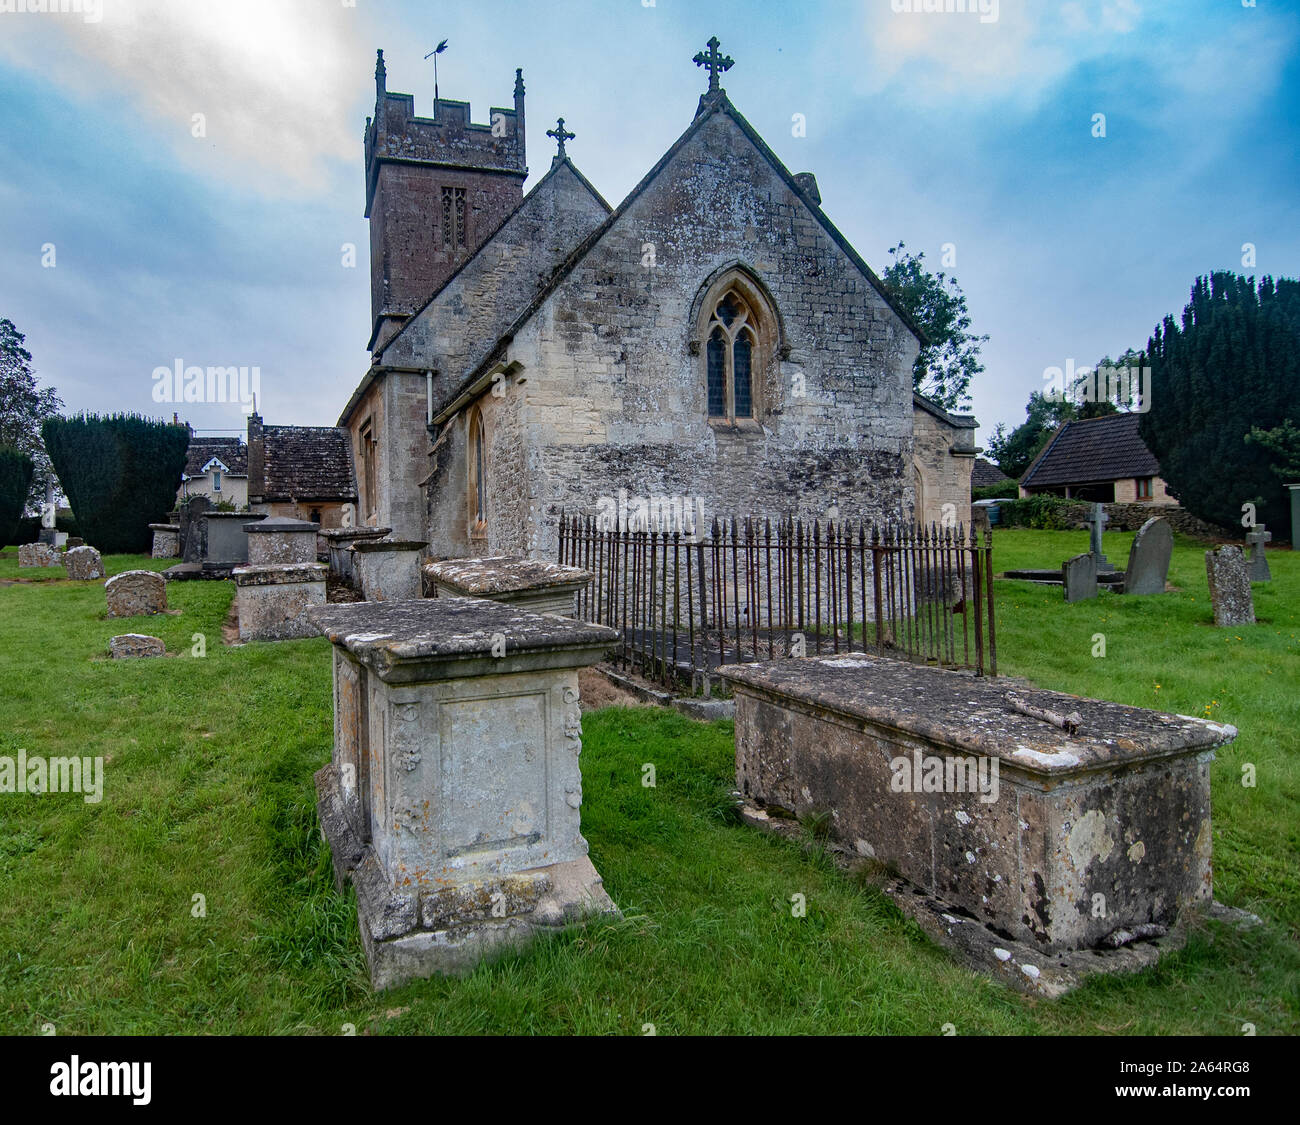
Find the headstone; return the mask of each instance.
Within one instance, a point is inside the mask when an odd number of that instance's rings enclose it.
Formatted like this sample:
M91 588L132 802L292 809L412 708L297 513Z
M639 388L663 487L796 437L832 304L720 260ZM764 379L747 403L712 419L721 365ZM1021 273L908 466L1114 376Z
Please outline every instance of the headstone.
M66 543L67 550L71 550L85 545L84 539L77 537L69 537Z
M1173 547L1173 533L1168 521L1157 516L1146 521L1136 534L1131 546L1123 589L1126 594L1144 595L1164 593Z
M180 557L180 524L164 523L148 525L153 534L152 553L152 558L175 558Z
M1078 555L1066 561L1061 565L1065 602L1076 602L1096 597L1098 593L1098 582L1096 558L1092 553Z
M136 570L122 573L109 580L105 585L105 590L109 617L131 617L164 613L167 609L166 581L158 574L150 571Z
M1096 571L1101 572L1110 572L1116 570L1111 563L1107 560L1103 550L1102 541L1104 527L1109 523L1110 517L1105 511L1102 503L1095 503L1088 524L1090 528L1090 542L1089 553L1093 555L1096 563Z
M1214 615L1214 624L1219 627L1231 627L1255 623L1253 597L1246 560L1239 547L1228 545L1205 553L1209 589Z
M161 657L166 655L165 644L160 638L137 634L126 634L111 638L109 646L111 657L115 659L123 659L153 657Z
M180 543L183 562L201 564L206 557L207 549L206 537L207 533L206 514L210 506L207 496L195 496L181 509L180 524Z
M53 545L42 542L38 542L19 546L19 568L34 568L61 567L61 562L59 556Z
M417 977L468 972L485 957L590 914L617 913L590 858L580 823L582 795L578 669L599 661L619 637L612 629L481 600L447 596L428 600L330 605L312 612L312 620L333 642L335 723L333 760L316 775L320 823L333 855L337 884L350 877L356 888L361 933L374 987L382 989Z
M1290 534L1291 550L1300 550L1300 483L1292 483L1284 486L1289 491L1290 499L1291 530Z
M1266 556L1265 546L1273 537L1264 524L1257 524L1246 534L1246 542L1251 551L1248 568L1251 581L1267 582L1272 580Z
M80 546L68 551L62 560L69 579L83 581L103 579L106 574L100 554L94 547Z

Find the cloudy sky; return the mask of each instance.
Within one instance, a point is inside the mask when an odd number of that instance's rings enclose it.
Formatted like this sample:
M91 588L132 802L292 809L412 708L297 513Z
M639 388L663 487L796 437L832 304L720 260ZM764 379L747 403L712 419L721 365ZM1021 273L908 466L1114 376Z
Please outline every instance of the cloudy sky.
M525 69L532 182L550 166L546 131L561 114L577 135L569 154L612 204L622 198L689 124L706 76L690 60L713 33L737 62L723 81L732 99L792 170L816 172L826 212L879 272L900 239L938 268L947 243L984 347L987 370L972 390L983 441L996 422L1017 423L1046 369L1142 346L1160 317L1181 310L1196 274L1243 267L1243 244L1253 244L1258 274L1300 275L1300 0L982 0L983 13L893 10L936 6L933 0L714 0L561 0L448 4L408 0L63 0L81 14L36 11L60 0L0 0L0 312L26 333L39 375L74 409L171 414L152 399L155 368L183 364L260 367L260 411L270 423L332 424L366 368L370 324L361 132L374 104L374 50L385 49L389 89L414 93L418 113L431 111L433 71L423 54L448 37L439 73L442 96L471 101L476 121L512 101L514 68ZM180 407L201 432L243 426L238 406ZM344 266L346 244L358 247L356 268ZM794 114L806 118L806 136L794 136Z

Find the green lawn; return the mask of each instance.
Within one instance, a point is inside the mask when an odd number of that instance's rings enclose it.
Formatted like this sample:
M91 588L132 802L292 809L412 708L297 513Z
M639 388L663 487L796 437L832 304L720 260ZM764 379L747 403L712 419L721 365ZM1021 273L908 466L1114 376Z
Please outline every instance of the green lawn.
M315 819L312 774L330 756L331 712L328 644L322 639L226 649L219 638L234 587L227 583L172 583L168 595L179 616L107 622L101 583L7 583L20 576L13 547L0 554L0 753L105 756L105 799L93 806L77 795L0 797L0 1031L32 1035L48 1022L61 1034L194 1033L425 1033L640 1033L813 1032L936 1034L949 1022L962 1034L1237 1033L1249 1021L1263 1034L1300 1031L1300 909L1297 736L1300 725L1300 555L1272 554L1275 582L1255 588L1261 626L1227 633L1209 627L1201 549L1179 544L1171 579L1185 590L1172 596L1063 605L1059 590L999 582L999 665L1045 686L1226 720L1242 731L1214 765L1216 897L1262 914L1267 926L1243 933L1213 924L1194 932L1187 949L1139 976L1098 980L1056 1003L1025 999L957 966L869 884L843 875L827 860L734 823L728 800L734 754L730 723L700 724L661 710L609 709L584 718L584 824L594 860L626 918L548 939L460 980L421 982L377 997L369 994L352 899L336 896ZM1000 531L995 540L996 567L1051 566L1087 547L1085 533ZM163 661L111 662L103 657L108 637L131 630L163 636L172 655ZM163 565L141 558L109 558L108 572ZM1128 536L1107 536L1110 559L1123 564ZM658 788L641 787L644 762L656 764ZM1258 786L1241 787L1241 765L1256 765ZM790 896L806 895L807 917L791 917ZM1106 657L1091 656L1096 632L1106 633ZM206 656L193 657L196 633L206 638ZM207 917L195 917L194 895L204 895Z

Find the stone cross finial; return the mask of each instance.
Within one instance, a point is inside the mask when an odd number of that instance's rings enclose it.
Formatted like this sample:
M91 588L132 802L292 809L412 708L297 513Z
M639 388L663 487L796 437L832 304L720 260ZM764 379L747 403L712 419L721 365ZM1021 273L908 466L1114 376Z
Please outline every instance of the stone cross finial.
M720 42L715 35L706 44L709 49L708 53L701 51L694 56L693 60L697 66L704 66L710 71L709 93L713 93L719 91L719 74L728 70L734 65L734 61L731 57L721 55L718 50Z
M576 134L565 130L565 119L561 116L557 121L556 129L547 131L546 135L556 139L558 143L557 159L562 160L566 158L566 151L565 144L567 139L576 139Z

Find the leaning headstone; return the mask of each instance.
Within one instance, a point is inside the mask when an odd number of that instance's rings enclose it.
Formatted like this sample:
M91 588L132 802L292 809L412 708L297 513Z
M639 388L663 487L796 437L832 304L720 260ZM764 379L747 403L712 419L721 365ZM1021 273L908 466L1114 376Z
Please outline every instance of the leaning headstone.
M1231 627L1255 623L1253 598L1246 561L1240 549L1231 544L1206 553L1207 576L1214 616L1214 624L1219 627Z
M127 634L112 637L109 644L110 654L113 659L125 659L151 657L161 657L166 655L165 644L160 638L137 634Z
M105 586L109 617L131 617L164 613L167 609L166 582L159 574L149 571L136 570L122 573L109 580Z
M1265 552L1265 546L1273 537L1264 524L1258 524L1246 534L1246 542L1251 551L1249 562L1249 573L1251 581L1259 581L1264 582L1271 581L1271 576Z
M484 958L591 914L616 914L581 833L581 721L578 670L598 662L619 637L612 629L479 599L442 596L436 599L331 605L310 612L313 620L333 643L335 721L333 760L316 775L320 826L330 844L339 888L349 877L356 887L361 936L375 989L382 989L420 976L467 973Z
M1172 530L1167 520L1154 516L1145 522L1137 533L1131 546L1123 590L1127 594L1147 595L1164 593L1173 547L1173 537Z
M63 558L63 564L69 579L83 581L103 579L106 574L100 553L94 547L78 546L69 550Z
M61 563L57 552L53 545L42 542L20 545L19 552L19 568L33 568L60 567Z
M1090 542L1089 553L1094 556L1097 572L1112 572L1116 569L1107 559L1103 551L1102 542L1103 529L1110 521L1109 515L1105 511L1102 503L1094 503L1092 514L1087 522L1090 529Z
M210 504L207 496L197 496L191 498L181 511L179 536L181 555L184 563L202 564L207 554L207 524L206 517Z
M1097 597L1098 591L1098 583L1096 557L1090 553L1075 556L1062 564L1062 577L1065 602L1075 602Z

